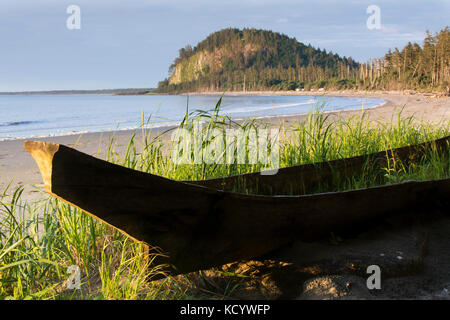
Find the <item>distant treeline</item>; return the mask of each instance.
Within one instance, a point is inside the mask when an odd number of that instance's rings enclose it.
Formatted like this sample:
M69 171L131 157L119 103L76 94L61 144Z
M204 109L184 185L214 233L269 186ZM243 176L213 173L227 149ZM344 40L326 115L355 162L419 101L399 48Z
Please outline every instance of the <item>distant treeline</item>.
M374 89L389 90L410 89L425 90L430 89L448 92L450 80L449 69L450 40L448 26L435 35L428 32L422 47L416 43L410 43L401 50L390 51L381 59L372 59L366 63L357 63L351 58L344 57L305 45L292 38L271 31L251 29L227 29L211 34L194 48L187 46L179 51L179 55L169 69L171 76L158 84L157 92L177 93L191 91L224 91L293 90L299 88L307 90L311 88L340 89Z
M450 83L450 32L448 27L433 35L428 30L422 48L419 44L409 42L401 51L395 47L393 53L390 49L383 59L372 59L370 62L360 65L359 83L362 87L370 89L391 89L395 90L402 89L435 89L444 91L450 93L449 87Z
M109 94L126 95L141 94L150 93L156 89L152 88L127 88L125 89L112 89L90 90L63 90L41 91L34 91L12 92L0 92L0 95L56 95L79 94Z

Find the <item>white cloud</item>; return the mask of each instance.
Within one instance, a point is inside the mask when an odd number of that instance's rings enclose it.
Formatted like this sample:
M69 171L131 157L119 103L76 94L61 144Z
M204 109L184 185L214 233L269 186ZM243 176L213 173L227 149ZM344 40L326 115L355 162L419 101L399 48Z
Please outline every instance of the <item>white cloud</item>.
M381 30L379 30L383 33L390 34L394 33L394 34L399 32L397 28L395 27L383 25L381 25Z

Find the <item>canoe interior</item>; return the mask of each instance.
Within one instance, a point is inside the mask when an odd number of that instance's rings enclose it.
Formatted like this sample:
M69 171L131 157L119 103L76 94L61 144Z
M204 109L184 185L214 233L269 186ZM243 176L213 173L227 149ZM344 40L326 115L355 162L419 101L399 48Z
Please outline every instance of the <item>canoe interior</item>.
M248 190L248 193L270 195L299 195L312 193L319 189L333 191L333 187L343 181L347 181L359 177L365 172L375 176L375 182L382 183L385 172L384 168L394 159L406 167L417 163L426 152L432 150L438 154L448 153L450 146L450 136L419 144L381 151L375 153L348 158L289 167L279 169L275 175L262 175L258 172L220 178L197 181L185 181L187 182L221 190L231 191L240 190Z

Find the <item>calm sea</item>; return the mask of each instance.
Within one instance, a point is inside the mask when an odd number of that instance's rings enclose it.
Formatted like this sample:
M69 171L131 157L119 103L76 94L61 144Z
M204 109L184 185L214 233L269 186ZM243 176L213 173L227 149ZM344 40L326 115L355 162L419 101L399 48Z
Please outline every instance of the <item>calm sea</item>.
M86 132L97 132L115 130L135 129L141 126L143 111L146 119L151 116L150 121L151 126L164 126L178 123L185 115L187 103L187 95L151 95L129 96L101 95L31 95L29 96L0 96L0 140L74 134ZM324 104L324 111L344 110L367 108L382 104L384 100L369 98L326 97L316 96L240 96L228 95L222 100L221 113L235 118L301 114L307 113L315 105ZM190 111L199 110L212 110L220 97L215 95L190 95L188 105Z

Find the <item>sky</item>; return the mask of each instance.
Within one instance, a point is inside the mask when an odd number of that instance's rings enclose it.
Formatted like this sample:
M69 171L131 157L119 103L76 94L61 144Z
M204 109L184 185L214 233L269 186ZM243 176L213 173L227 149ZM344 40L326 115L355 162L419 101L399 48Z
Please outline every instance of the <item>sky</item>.
M449 25L450 0L361 0L272 0L126 0L0 0L0 92L19 91L132 88L143 88L156 87L157 83L168 76L168 68L177 56L179 49L189 44L193 46L213 32L226 28L258 28L280 32L301 42L364 62L371 58L382 57L389 48L401 48L410 41L422 44L427 29L434 33ZM366 10L372 4L380 9L380 25L375 29L367 27L367 21L374 13ZM69 29L67 25L77 25L72 12L66 13L71 4L80 8L80 29Z

